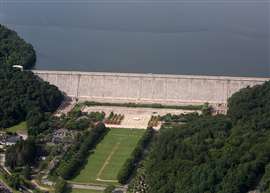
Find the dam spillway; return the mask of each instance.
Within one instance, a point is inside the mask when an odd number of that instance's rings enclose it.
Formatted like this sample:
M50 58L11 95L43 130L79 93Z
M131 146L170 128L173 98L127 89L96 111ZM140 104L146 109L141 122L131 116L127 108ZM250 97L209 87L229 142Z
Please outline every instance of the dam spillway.
M217 76L203 76L181 75L142 74L128 73L112 73L90 72L57 71L49 71L35 70L32 72L45 81L56 86L68 96L80 99L81 100L88 100L102 102L119 102L124 103L128 102L141 103L179 104L202 104L207 102L213 104L226 104L229 97L234 93L245 87L262 84L270 78L235 77Z

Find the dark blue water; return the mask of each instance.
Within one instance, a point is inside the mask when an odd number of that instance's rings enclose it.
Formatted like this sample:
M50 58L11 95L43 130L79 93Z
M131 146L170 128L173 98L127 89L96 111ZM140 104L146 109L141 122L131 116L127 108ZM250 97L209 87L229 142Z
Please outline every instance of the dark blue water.
M16 1L10 0L0 0L0 22L17 31L21 36L34 45L38 56L36 69L92 71L128 72L153 73L188 74L217 75L248 76L269 77L270 73L270 2L262 0L248 1L217 0L213 1L197 1L193 0L185 1L149 1L145 0L135 1L117 1L113 0L107 1L59 1L55 0L45 1L40 0L30 1L21 0Z

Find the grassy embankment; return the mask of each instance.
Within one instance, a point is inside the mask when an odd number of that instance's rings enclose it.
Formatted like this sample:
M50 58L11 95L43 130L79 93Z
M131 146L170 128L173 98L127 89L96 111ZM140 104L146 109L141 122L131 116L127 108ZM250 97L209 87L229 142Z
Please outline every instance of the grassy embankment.
M24 122L22 122L16 125L6 129L6 131L10 132L15 133L27 134L27 124L25 120Z

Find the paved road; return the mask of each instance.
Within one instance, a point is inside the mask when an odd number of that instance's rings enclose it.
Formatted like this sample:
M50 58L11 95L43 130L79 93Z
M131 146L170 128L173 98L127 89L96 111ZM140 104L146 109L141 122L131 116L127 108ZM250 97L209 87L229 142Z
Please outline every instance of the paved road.
M96 190L100 191L104 191L105 189L105 187L101 186L87 185L73 184L71 184L72 188L81 189Z

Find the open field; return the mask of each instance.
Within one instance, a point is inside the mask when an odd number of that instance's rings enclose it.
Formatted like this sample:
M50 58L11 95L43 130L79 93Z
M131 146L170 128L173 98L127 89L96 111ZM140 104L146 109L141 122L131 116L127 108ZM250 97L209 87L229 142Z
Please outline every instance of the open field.
M13 133L17 132L15 133L27 134L27 124L25 120L24 122L22 122L14 126L7 129L6 131L13 132Z
M80 189L72 189L71 193L103 193L103 191L92 190Z
M122 166L126 160L130 155L141 137L146 130L130 129L115 128L110 130L103 140L99 143L94 153L90 155L85 166L81 171L79 175L73 179L73 182L78 183L117 183L117 175Z

